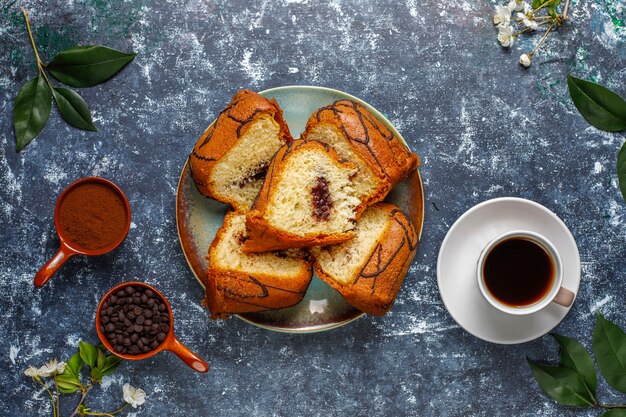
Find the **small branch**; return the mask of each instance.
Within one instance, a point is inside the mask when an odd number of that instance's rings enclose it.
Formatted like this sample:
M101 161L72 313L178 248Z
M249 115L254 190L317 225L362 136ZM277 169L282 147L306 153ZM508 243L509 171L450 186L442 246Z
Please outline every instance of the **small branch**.
M599 404L599 407L603 408L614 409L626 409L626 404L618 405L611 405Z
M544 42L549 34L556 24L554 21L546 31L535 47L535 48L528 54L530 58Z
M80 407L83 403L88 393L93 386L93 385L89 384L86 388L82 389L82 394L81 398L79 402L72 413L69 417L73 417L77 415Z
M570 0L566 0L564 6L562 15L564 20L566 20L569 18L568 13L569 8L570 4Z
M41 60L38 53L37 49L32 32L28 16L28 14L25 8L22 8L22 10L24 17L31 44L33 50L36 58L37 65L40 71L42 70L41 65Z
M45 65L41 60L39 55L37 49L34 38L32 32L28 16L28 13L24 7L22 10L24 17L29 36L31 43L32 48L34 52L38 69L38 73L43 75L46 82L52 93L54 89L48 77L43 68Z

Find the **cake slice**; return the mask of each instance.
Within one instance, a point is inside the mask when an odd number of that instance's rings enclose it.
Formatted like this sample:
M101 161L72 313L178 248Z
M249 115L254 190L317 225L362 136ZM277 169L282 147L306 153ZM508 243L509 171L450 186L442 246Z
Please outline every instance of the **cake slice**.
M360 202L356 194L352 179L357 170L354 164L341 162L336 152L326 145L316 141L304 141L298 140L285 146L278 151L271 164L266 178L251 211L247 213L247 226L250 238L244 243L244 252L257 252L338 243L351 239L354 235L357 213L356 209Z
M213 319L228 318L230 314L280 309L292 306L301 301L309 285L312 275L311 265L299 253L271 252L256 254L247 254L242 252L242 243L247 239L245 225L245 215L233 212L229 212L210 247L208 256L209 264L206 287L206 301Z
M320 278L338 291L349 304L362 311L374 315L384 315L392 306L412 260L416 252L419 238L411 221L396 205L385 203L377 203L364 211L356 224L356 237L348 242L332 246L320 246L310 249L315 261L315 271Z
M197 142L190 156L190 167L193 179L199 191L206 196L231 205L237 212L245 212L250 208L261 186L271 159L278 149L286 143L293 141L282 115L282 111L274 99L269 100L251 91L243 90L237 92L229 104L203 134Z
M362 105L354 101L344 99L319 109L309 118L302 139L319 141L328 144L334 148L341 158L354 163L358 166L358 171L354 181L355 187L361 203L360 211L377 201L382 201L391 189L419 164L419 158L414 154L382 123Z

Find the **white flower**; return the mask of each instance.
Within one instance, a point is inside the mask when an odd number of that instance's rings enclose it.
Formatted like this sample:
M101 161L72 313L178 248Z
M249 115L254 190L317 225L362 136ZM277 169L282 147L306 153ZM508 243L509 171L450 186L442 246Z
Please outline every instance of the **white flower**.
M523 13L527 15L533 11L533 8L527 3L523 3ZM518 11L520 10L515 10Z
M501 26L498 28L499 32L497 37L499 42L500 42L503 47L509 47L513 45L514 41L514 34L513 36L514 31L512 27L510 26Z
M506 6L497 5L499 6L496 6L496 13L493 17L493 20L494 24L502 26L503 25L508 25L510 22L511 14L511 10Z
M522 1L524 0L511 0L508 5L509 9L512 11L521 11L525 9L525 7L531 7L526 3Z
M39 377L39 370L36 368L32 366L29 366L24 372L25 375L31 377L35 378Z
M529 67L531 64L532 63L531 58L528 54L522 54L519 59L519 63L525 67Z
M124 401L131 405L133 408L137 408L137 406L145 403L146 393L142 389L133 387L128 383L123 384L123 397Z
M37 369L30 365L25 372L24 371L25 375L35 378L36 377L48 377L59 374L63 373L65 369L66 363L64 362L59 362L55 359L48 362L41 367Z
M66 364L63 362L59 362L55 359L48 362L38 370L41 377L48 377L57 374L63 373L65 369Z
M517 20L521 21L521 22L524 26L533 30L538 28L538 26L537 22L529 18L528 15L520 12L518 12L516 16L517 16Z

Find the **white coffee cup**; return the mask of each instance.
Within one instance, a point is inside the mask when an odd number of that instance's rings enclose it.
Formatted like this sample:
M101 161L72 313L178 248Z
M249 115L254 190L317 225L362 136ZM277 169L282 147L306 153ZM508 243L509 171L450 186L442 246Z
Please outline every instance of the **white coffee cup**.
M479 258L477 266L477 276L478 284L482 294L489 303L502 312L514 315L522 315L531 314L541 310L552 302L565 307L571 306L575 297L574 293L566 288L562 287L563 275L563 268L561 258L556 248L546 237L534 232L523 230L514 230L500 235L489 242L483 250ZM495 246L503 241L514 237L527 239L539 245L548 253L552 260L555 270L555 275L550 290L539 300L531 304L517 307L508 305L501 302L492 295L486 287L484 276L484 264L487 256Z

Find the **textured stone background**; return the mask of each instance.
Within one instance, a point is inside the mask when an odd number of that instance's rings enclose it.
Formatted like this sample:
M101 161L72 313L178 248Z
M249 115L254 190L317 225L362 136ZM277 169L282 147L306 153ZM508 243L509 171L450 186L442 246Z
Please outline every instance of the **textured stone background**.
M111 285L135 278L156 285L172 300L178 336L213 365L210 374L195 374L169 353L142 362L126 363L93 394L93 408L121 400L121 385L127 381L148 391L148 403L128 415L183 416L408 415L431 416L594 416L598 411L558 407L541 392L531 377L524 357L557 359L557 348L549 336L518 346L498 346L473 338L456 325L442 305L436 286L436 254L446 231L459 215L476 203L498 196L522 196L546 205L565 221L578 241L583 264L583 277L577 302L556 331L590 342L594 313L600 311L625 326L626 211L616 183L613 165L624 134L606 134L587 125L570 102L564 80L568 72L598 81L626 96L626 9L622 0L589 0L572 4L572 23L551 37L528 71L516 64L518 55L531 49L539 36L524 38L510 51L499 48L490 17L497 0L464 1L410 0L404 2L293 0L271 1L152 0L120 1L90 0L50 0L15 2L0 0L0 358L0 416L51 415L46 397L22 372L30 363L38 366L52 357L66 359L76 350L78 339L96 341L93 325L95 303ZM309 84L338 88L363 98L387 115L422 158L426 193L426 222L422 243L393 311L384 318L365 317L344 328L314 335L285 335L262 330L235 319L211 323L199 302L203 291L193 277L180 250L175 225L175 191L181 166L198 136L239 88L263 89L290 84ZM28 7L43 59L74 44L101 44L138 52L137 59L112 81L80 92L94 112L98 134L69 129L55 111L43 132L23 153L16 155L11 118L13 99L20 85L35 75L32 54L17 6ZM134 224L125 243L113 253L94 259L75 258L41 291L32 287L33 274L58 248L52 220L54 201L66 184L86 175L100 175L116 181L130 197ZM626 401L602 383L599 389L601 400L610 403Z

